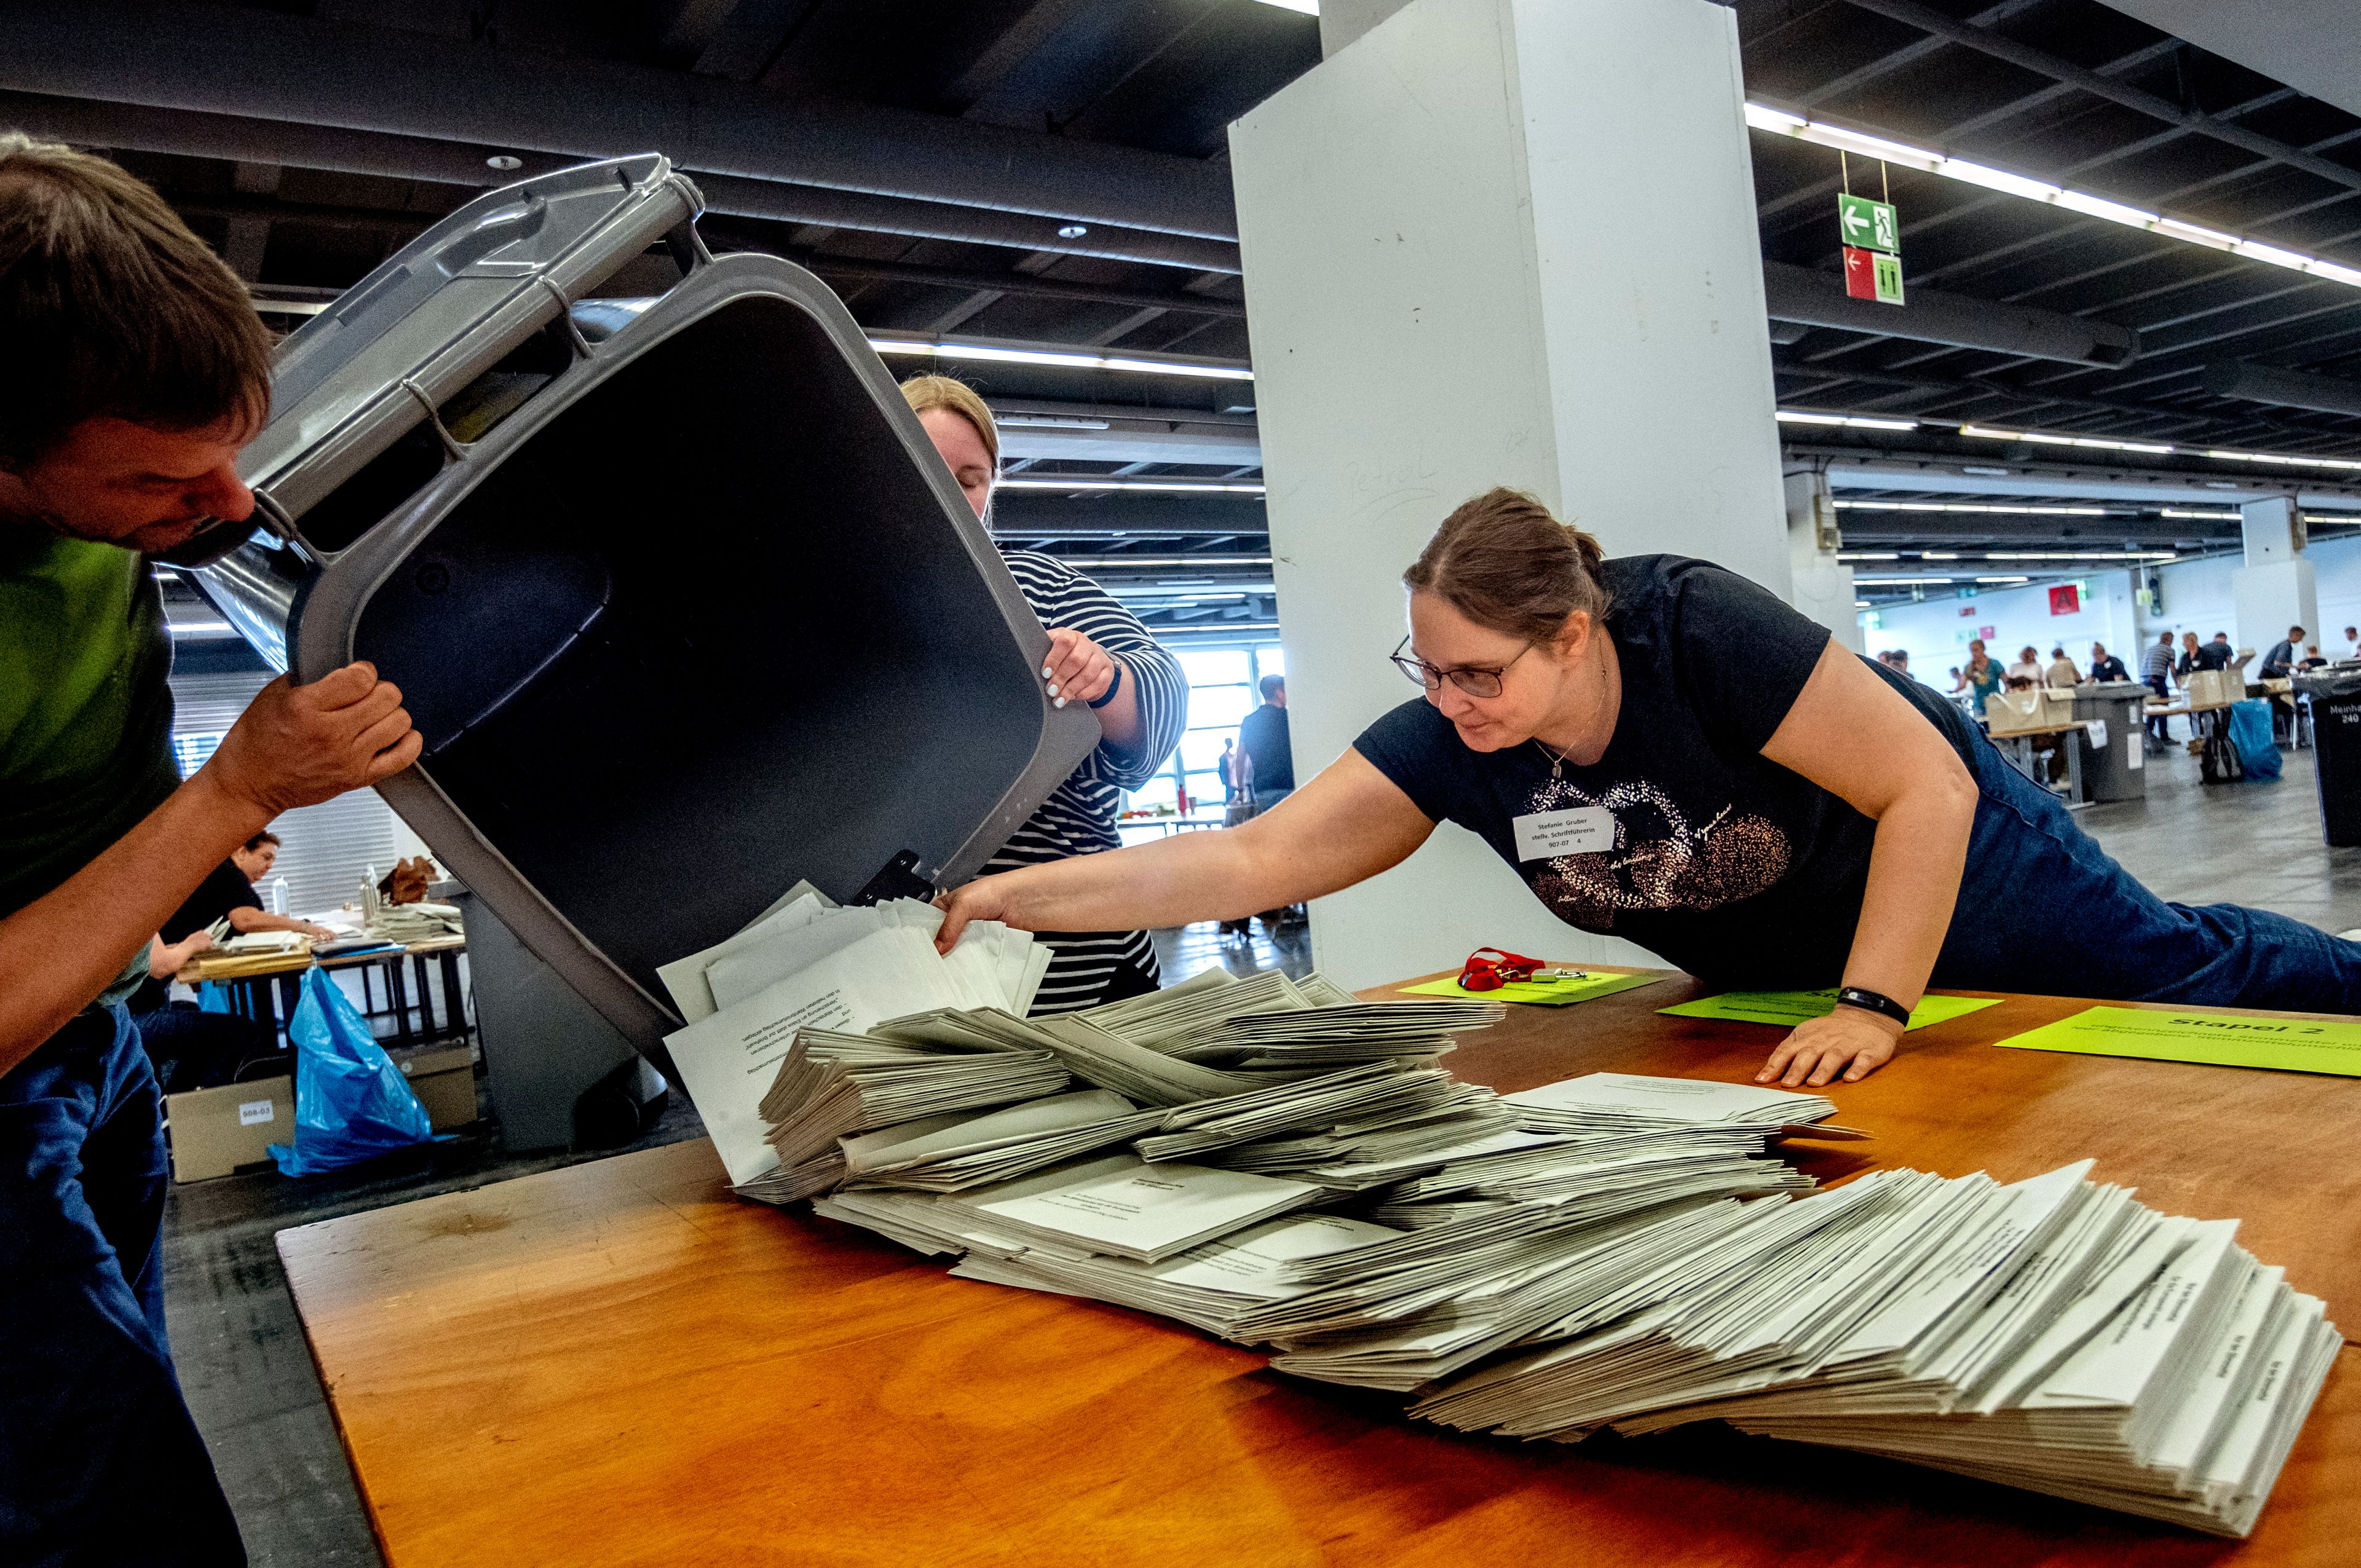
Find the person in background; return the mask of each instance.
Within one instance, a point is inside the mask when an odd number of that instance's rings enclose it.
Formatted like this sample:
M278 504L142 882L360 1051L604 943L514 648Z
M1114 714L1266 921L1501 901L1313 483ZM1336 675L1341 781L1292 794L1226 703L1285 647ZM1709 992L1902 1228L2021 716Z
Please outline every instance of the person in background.
M2306 630L2300 625L2290 627L2287 637L2274 645L2267 652L2259 667L2258 677L2266 679L2283 679L2291 674Z
M2081 674L2060 645L2053 648L2050 663L2043 672L2043 681L2048 687L2069 689L2081 683Z
M1054 704L1086 703L1100 722L1101 743L987 863L986 872L1002 872L1120 848L1116 821L1123 793L1147 784L1170 758L1186 726L1190 686L1178 662L1134 615L1094 582L1050 554L1005 550L1001 557L1049 637L1042 679ZM1159 989L1161 972L1146 930L1038 932L1054 955L1032 1010L1038 1014L1071 1011ZM996 426L989 408L972 388L951 378L925 374L903 382L901 391L977 517L987 521L1000 462Z
M1236 755L1233 738L1225 737L1217 766L1223 782L1224 807L1235 804L1239 795L1239 787L1235 766Z
M2210 641L2197 646L2193 656L2195 669L2202 671L2217 671L2230 668L2235 656L2235 650L2226 632L2218 630Z
M1914 681L1918 679L1911 674L1909 667L1909 655L1906 650L1894 650L1889 658L1889 666L1899 674Z
M2088 679L2094 682L2112 681L2127 681L2129 677L2125 667L2120 658L2110 654L2103 643L2094 641L2092 646L2092 661Z
M2337 656L2344 661L2361 661L2361 628L2349 626L2343 630L2346 648Z
M1997 663L1989 656L1984 641L1975 638L1968 643L1970 656L1968 663L1960 673L1960 684L1954 691L1964 689L1971 693L1971 707L1977 717L1982 716L1986 699L2002 686L2003 674Z
M270 873L281 841L273 832L257 833L229 855L159 928L159 954L185 953L167 966L160 958L151 961L149 975L126 1003L159 1082L168 1094L231 1082L242 1065L277 1051L276 1033L260 1023L229 1013L206 1013L194 1003L171 1002L169 992L171 978L195 954L187 946L202 938L204 948L214 945L210 928L219 923L236 935L260 931L291 931L314 940L329 940L335 934L317 924L265 911L255 884Z
M1269 810L1295 789L1284 677L1275 674L1264 676L1257 685L1262 704L1240 721L1239 751L1257 812Z
M2201 644L2196 633L2192 630L2181 633L2181 648L2175 668L2176 678L2185 687L2190 677L2202 667L2198 659Z
M407 769L422 747L396 689L361 662L300 687L280 677L265 685L198 773L182 782L171 754L170 640L148 555L173 550L254 510L234 462L269 416L270 340L243 284L152 191L103 158L0 132L0 1563L209 1567L246 1562L236 1521L178 1386L166 1330L159 1228L169 1185L156 1078L122 1000L152 971L158 927L223 858L286 810L324 801Z
M2148 648L2143 658L2142 678L2157 699L2169 702L2170 695L2169 682L2174 667L2173 637L2169 630L2159 633L2158 641ZM2158 741L2167 743L2170 740L2169 718L2152 717L2147 720L2149 732Z
M2017 661L2007 668L2006 675L2011 683L2021 680L2034 686L2040 686L2044 682L2046 674L2045 667L2039 663L2035 646L2027 645L2021 649ZM2011 689L2020 689L2012 683Z

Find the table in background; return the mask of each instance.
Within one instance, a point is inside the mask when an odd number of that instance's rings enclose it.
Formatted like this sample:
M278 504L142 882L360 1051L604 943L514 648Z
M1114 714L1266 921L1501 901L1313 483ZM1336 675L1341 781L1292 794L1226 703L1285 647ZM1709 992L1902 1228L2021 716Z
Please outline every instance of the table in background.
M2066 758L2068 773L2066 798L2075 805L2088 804L2092 798L2083 762L2083 751L2091 726L2090 720L2070 720L2024 730L1988 734L1988 738L2020 772L2045 789L2055 789L2040 770L2033 741L2056 737Z
M1407 1421L1394 1398L1295 1380L1177 1323L1096 1303L966 1281L866 1232L736 1200L702 1139L280 1233L279 1248L365 1502L391 1568L474 1564L1024 1564L1027 1568L1364 1568L1495 1563L1628 1568L2270 1564L2352 1563L2361 1528L2361 1370L2345 1349L2252 1541L2244 1545L1891 1462L1697 1428L1642 1441L1521 1444ZM2082 1157L2167 1213L2244 1218L2239 1239L2351 1327L2361 1319L2361 1166L2349 1157L2361 1080L1990 1048L1990 1042L2079 1011L2083 1002L2020 997L1916 1034L1894 1066L1828 1093L1877 1143L1801 1146L1803 1167L1829 1180L1880 1164L2018 1179ZM1655 1015L1704 988L1682 978L1562 1009L1520 1007L1447 1059L1463 1077L1510 1091L1596 1069L1743 1080L1781 1036L1762 1025Z
M1157 828L1160 837L1168 837L1174 833L1191 829L1221 828L1226 825L1226 809L1195 811L1184 815L1155 816L1118 818L1116 825L1119 831L1126 828Z
M371 1018L391 1014L396 1026L392 1043L400 1046L446 1038L467 1038L468 1027L458 959L467 948L464 937L452 936L405 945L397 949L316 957L307 951L259 962L247 956L236 959L236 972L226 975L213 971L219 962L200 955L182 968L173 978L194 987L209 981L227 987L236 1011L282 1034L296 1007L301 974L314 965L332 971L359 968L364 994L364 1014ZM438 965L443 983L444 1017L436 1020L428 964ZM385 1008L378 1008L370 983L372 973L384 981L388 1000ZM413 1031L411 1016L413 1008L420 1016ZM417 1001L410 998L414 979Z

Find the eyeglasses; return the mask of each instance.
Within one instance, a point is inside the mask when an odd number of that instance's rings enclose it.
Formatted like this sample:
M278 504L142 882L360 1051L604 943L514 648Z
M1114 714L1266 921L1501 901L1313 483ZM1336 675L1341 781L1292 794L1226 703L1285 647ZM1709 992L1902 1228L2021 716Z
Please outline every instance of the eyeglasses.
M1406 636L1389 659L1407 678L1430 692L1437 691L1445 678L1466 694L1481 698L1499 697L1502 689L1502 678L1507 669L1531 649L1531 643L1507 663L1497 667L1463 666L1447 670L1429 663L1414 655L1403 656L1410 639Z

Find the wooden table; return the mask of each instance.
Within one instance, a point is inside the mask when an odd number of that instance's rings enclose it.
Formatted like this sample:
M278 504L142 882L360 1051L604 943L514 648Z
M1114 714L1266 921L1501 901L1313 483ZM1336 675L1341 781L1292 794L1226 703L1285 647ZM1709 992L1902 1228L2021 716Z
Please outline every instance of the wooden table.
M2092 799L2084 764L2084 749L2092 722L2088 720L2066 720L2026 729L1988 733L1988 738L2018 770L2045 790L2052 787L2037 761L2038 749L2032 743L2038 740L2054 739L2066 756L2068 774L2065 797L2075 804L2088 804Z
M324 970L362 969L365 1014L373 1018L390 1013L395 1023L395 1044L405 1046L423 1040L467 1036L468 1029L457 960L466 948L465 936L445 936L388 949L316 956L305 948L258 961L254 956L198 956L183 966L173 978L194 987L211 981L225 985L244 1003L237 1011L280 1033L294 1014L297 979L315 963ZM439 1024L434 1016L428 963L440 965L445 1015ZM387 989L387 1007L379 1010L368 979L371 969L382 974ZM414 1006L420 1016L414 1033L410 1015ZM413 1004L410 992L413 981L418 997Z
M1246 1351L1126 1310L962 1280L866 1233L736 1200L701 1139L280 1233L280 1251L379 1540L393 1566L538 1563L1077 1568L1756 1567L2355 1564L2361 1553L2361 1370L2345 1349L2253 1540L2240 1544L1880 1460L1697 1428L1644 1441L1525 1445L1407 1422L1391 1398L1288 1379ZM2019 1179L2082 1157L2167 1212L2244 1218L2240 1239L2351 1327L2361 1321L2361 1164L2350 1156L2361 1080L1994 1049L1987 1043L2077 1011L2083 1003L2022 997L1914 1035L1901 1059L1861 1084L1831 1086L1841 1117L1879 1140L1806 1154L1802 1163L1828 1180L1879 1164ZM1781 1035L1765 1026L1654 1015L1701 988L1683 979L1561 1009L1521 1007L1448 1058L1463 1076L1509 1091L1598 1069L1747 1079Z

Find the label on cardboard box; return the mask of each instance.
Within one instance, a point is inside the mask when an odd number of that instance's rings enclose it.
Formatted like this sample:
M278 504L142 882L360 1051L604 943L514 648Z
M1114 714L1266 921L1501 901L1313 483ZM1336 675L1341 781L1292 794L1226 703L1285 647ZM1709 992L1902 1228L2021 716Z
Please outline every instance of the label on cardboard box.
M247 1126L272 1122L275 1118L275 1110L273 1102L268 1099L240 1102L237 1108L239 1125Z

